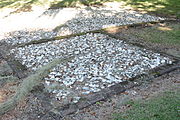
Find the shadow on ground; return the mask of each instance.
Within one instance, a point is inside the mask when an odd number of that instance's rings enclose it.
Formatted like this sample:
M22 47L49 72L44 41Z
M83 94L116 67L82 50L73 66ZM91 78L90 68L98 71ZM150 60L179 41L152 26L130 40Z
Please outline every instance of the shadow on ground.
M154 14L178 18L180 18L180 1L178 0L55 0L49 1L43 0L45 1L35 0L4 0L0 1L0 8L11 7L13 7L17 9L13 12L18 12L25 11L23 12L31 11L32 5L49 5L50 10L51 9L55 9L65 7L75 7L78 5L83 5L88 6L95 5L97 6L101 5L106 2L111 2L113 1L122 2L125 4L122 6L130 6L137 9L138 10L145 11L149 13L154 13Z
M82 4L87 6L92 5L101 5L106 2L113 1L124 2L124 5L122 6L132 6L132 7L137 9L138 10L145 11L149 13L154 13L158 15L164 16L168 16L173 17L173 16L179 18L180 16L180 1L178 0L145 0L97 0L99 1L93 0L63 0L56 3L51 4L50 9L55 9L61 7L74 7L78 5L76 4Z

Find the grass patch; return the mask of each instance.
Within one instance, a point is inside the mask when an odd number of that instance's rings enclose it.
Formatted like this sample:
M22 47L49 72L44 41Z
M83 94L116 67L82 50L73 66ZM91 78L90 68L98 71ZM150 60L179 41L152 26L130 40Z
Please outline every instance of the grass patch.
M137 10L142 10L144 11L156 13L156 14L160 15L164 14L163 15L171 16L175 16L179 18L180 18L180 0L116 0L119 1L125 1L127 6L128 5L129 5L133 7L139 9Z
M141 28L143 29L141 29L133 32L131 33L140 39L142 39L148 42L164 44L165 45L173 45L180 46L180 24L178 23L171 23L173 24L159 25L155 25L151 27Z
M132 108L123 113L114 113L113 116L114 120L179 120L180 114L180 91L179 89L176 91L171 91L165 92L159 96L157 96L151 99L144 101L131 101L127 103L131 106L131 107Z

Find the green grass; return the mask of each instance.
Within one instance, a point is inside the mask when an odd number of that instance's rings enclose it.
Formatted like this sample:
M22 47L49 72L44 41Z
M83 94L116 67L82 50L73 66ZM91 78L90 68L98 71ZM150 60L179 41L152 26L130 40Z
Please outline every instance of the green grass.
M180 18L180 0L116 0L119 1L125 1L127 6L128 5L129 5L136 9L141 10L148 12L154 13L159 15L172 16L177 16L175 17Z
M179 120L180 116L180 90L176 90L178 91L171 91L165 92L162 94L151 99L144 101L131 101L128 103L131 107L131 109L130 109L125 112L121 113L114 113L113 116L114 120Z
M134 35L140 39L142 39L148 42L164 44L165 45L173 45L180 46L180 23L174 23L172 24L168 24L163 26L159 25L155 25L151 27L142 28L142 29L132 32L132 35Z

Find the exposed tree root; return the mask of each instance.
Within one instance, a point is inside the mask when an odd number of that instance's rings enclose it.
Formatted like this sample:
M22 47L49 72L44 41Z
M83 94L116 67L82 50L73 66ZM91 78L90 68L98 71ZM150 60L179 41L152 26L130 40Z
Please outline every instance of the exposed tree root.
M4 114L10 110L11 110L16 107L17 104L24 98L25 98L25 97L34 87L34 86L38 85L45 76L49 74L50 70L51 69L56 66L56 65L61 63L68 62L68 61L73 59L75 57L73 56L69 57L60 59L56 59L46 65L42 67L38 70L37 71L36 73L31 75L24 79L22 83L16 92L16 93L13 97L9 99L5 102L0 104L0 115Z

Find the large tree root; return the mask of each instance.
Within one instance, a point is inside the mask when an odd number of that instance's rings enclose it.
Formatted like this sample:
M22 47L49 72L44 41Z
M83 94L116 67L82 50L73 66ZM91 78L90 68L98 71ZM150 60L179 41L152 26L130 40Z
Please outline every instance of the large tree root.
M24 79L22 83L18 89L13 97L9 99L5 102L0 104L0 115L2 115L16 107L17 104L24 98L25 98L25 96L35 87L33 86L37 86L45 76L49 74L50 70L51 69L56 66L56 65L61 63L68 62L68 61L73 59L74 58L72 55L71 57L60 59L56 59L46 65L42 67L38 70L37 71L36 73L31 75Z

